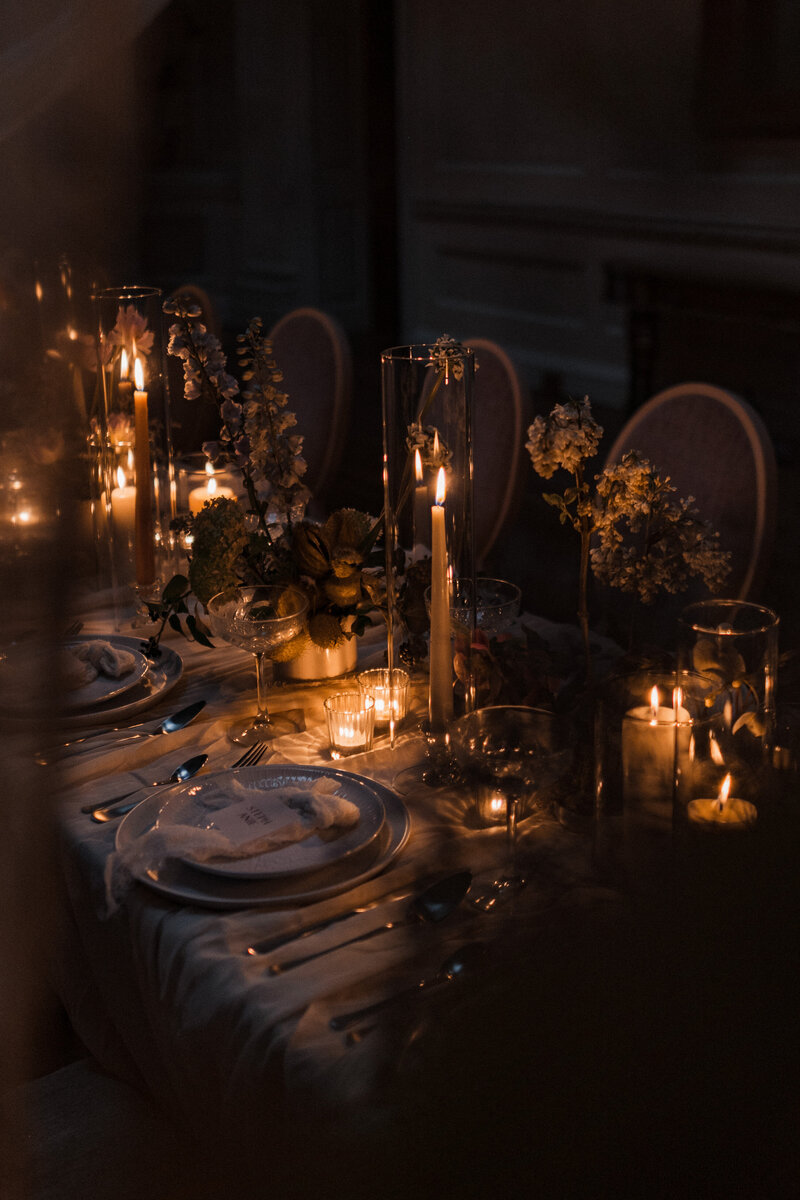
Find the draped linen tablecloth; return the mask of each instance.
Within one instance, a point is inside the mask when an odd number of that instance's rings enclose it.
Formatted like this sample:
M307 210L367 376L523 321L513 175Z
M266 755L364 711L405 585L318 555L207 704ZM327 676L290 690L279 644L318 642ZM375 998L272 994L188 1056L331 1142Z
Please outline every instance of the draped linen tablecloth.
M148 1092L188 1131L251 1147L269 1131L304 1128L311 1112L316 1120L391 1121L398 1048L398 1020L394 1008L355 1041L329 1029L331 1015L361 1006L434 973L453 948L478 940L495 947L505 931L520 948L559 911L604 912L618 905L615 894L592 880L590 844L545 815L530 817L519 827L531 881L512 911L488 916L464 904L440 925L406 924L277 976L269 974L268 963L329 947L406 914L407 896L424 880L464 866L478 874L501 863L506 850L503 828L480 829L469 823L470 797L463 793L419 787L404 799L412 819L409 843L385 872L349 892L305 907L220 912L175 902L136 882L110 915L102 878L119 823L96 824L80 811L81 805L122 793L136 783L162 779L194 752L208 753L207 771L227 768L242 751L226 740L226 725L255 704L253 656L220 644L212 650L175 638L170 643L185 661L179 686L139 719L153 722L198 698L207 700L201 715L184 731L116 746L112 738L98 737L64 761L59 820L65 896L64 923L55 971L57 989L80 1038L102 1066ZM425 707L424 683L414 687L413 712L393 749L379 736L371 753L330 763L322 702L332 692L357 687L353 677L308 685L276 686L269 697L272 711L303 707L306 730L277 739L269 763L332 764L390 786L397 772L422 758L422 743L413 726ZM250 943L286 935L377 899L381 904L263 957L247 954ZM359 665L379 663L383 651L378 629L362 640ZM425 1018L437 1011L437 1003L420 998L414 1007ZM108 633L110 625L92 619L84 632ZM470 983L448 985L464 994Z

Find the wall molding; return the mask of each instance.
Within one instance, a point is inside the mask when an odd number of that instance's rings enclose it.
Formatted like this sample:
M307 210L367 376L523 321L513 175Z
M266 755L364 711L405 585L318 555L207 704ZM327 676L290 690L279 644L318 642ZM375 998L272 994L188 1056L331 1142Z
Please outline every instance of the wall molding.
M762 223L752 225L685 218L668 218L641 213L630 215L613 211L530 205L501 205L488 200L478 202L425 199L411 200L411 218L422 222L472 225L478 227L497 226L501 228L529 229L538 233L550 231L587 236L699 246L751 250L792 255L800 253L800 225L767 227Z

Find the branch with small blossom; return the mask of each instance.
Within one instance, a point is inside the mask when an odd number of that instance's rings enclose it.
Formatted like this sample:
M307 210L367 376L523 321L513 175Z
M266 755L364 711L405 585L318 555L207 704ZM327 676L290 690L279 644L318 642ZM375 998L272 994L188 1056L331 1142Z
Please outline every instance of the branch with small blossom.
M571 523L580 536L581 550L578 616L586 655L587 681L592 676L587 603L589 567L600 582L637 596L644 605L652 603L660 591L682 592L693 577L700 577L710 590L721 588L730 566L730 555L719 547L719 536L701 519L691 498L678 499L668 477L661 477L650 462L631 450L595 477L595 495L584 478L584 463L597 453L603 431L592 415L587 396L581 401L556 406L548 418L537 417L529 429L528 449L535 471L544 478L549 478L560 468L572 473L576 485L559 494L544 494L545 501L558 509L561 523Z

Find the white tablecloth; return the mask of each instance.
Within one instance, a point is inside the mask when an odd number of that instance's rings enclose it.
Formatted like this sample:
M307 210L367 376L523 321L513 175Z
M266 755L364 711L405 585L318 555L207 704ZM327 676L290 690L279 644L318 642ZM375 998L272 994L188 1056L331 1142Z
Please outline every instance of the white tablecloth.
M386 1079L398 1049L391 1014L355 1042L330 1030L329 1018L432 974L455 947L477 940L496 946L504 930L521 946L560 911L599 911L616 898L592 880L590 843L547 817L533 816L521 824L522 847L530 861L530 882L511 915L484 915L464 904L442 924L402 926L276 977L268 973L269 956L248 956L249 944L309 926L369 901L386 898L380 905L274 953L275 960L326 948L404 914L408 901L392 898L411 891L419 881L464 866L478 874L497 865L505 855L504 830L471 827L468 796L421 787L405 798L413 826L407 847L383 874L340 896L304 908L215 912L174 902L137 883L117 911L109 916L103 882L104 865L113 847L117 823L94 824L79 806L126 791L133 782L164 778L179 763L197 751L209 754L208 770L225 768L241 751L226 740L225 728L233 717L254 707L253 657L221 645L212 650L170 636L170 644L184 659L185 673L176 690L140 718L154 721L200 697L207 701L201 716L183 731L114 748L113 739L97 738L65 763L60 809L65 921L56 973L58 990L80 1037L102 1066L145 1089L188 1129L251 1144L278 1120L378 1112L387 1101ZM301 686L277 686L269 696L272 710L303 706L306 731L276 740L274 763L330 764L321 705L326 694L356 685L354 679ZM371 753L335 764L390 785L398 770L421 759L422 743L413 730L402 734L394 751L383 738ZM378 631L362 645L361 660L381 658ZM424 686L416 687L415 713L424 712ZM84 632L110 632L110 626L97 619ZM429 1000L419 999L420 1013L428 1013Z

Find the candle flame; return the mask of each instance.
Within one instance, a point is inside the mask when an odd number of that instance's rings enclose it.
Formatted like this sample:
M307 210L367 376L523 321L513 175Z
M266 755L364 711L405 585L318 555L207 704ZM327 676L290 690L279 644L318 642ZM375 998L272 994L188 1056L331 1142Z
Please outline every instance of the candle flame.
M118 466L117 471L117 483L119 488L121 489L125 487L127 482L125 472L122 466Z
M657 720L659 704L659 696L658 689L655 685L651 691L650 696L651 718L651 724L656 724Z
M123 380L127 379L129 370L129 363L127 351L123 346L121 351L120 360L120 379Z
M437 480L435 498L436 505L441 506L444 504L446 491L445 476L445 471L443 467L440 467L437 476Z
M213 465L208 459L205 464L205 471L207 476L211 477L215 474L215 470Z
M215 478L213 474L211 474L208 479L207 485L206 489L209 497L214 496L217 490L217 483Z
M35 293L37 301L41 301L43 297L43 291L42 286L39 280L36 280L35 285Z
M142 363L140 358L137 355L134 361L134 371L135 387L140 392L144 390L144 375Z
M731 775L729 773L725 776L719 791L718 804L718 808L721 813L728 799L731 786Z
M415 465L415 477L418 483L422 482L423 477L423 473L421 457L419 449L416 449L414 457Z
M434 460L438 460L440 456L440 446L438 434L438 429L434 429L433 450L433 454Z

